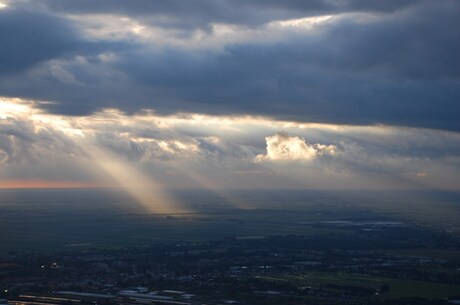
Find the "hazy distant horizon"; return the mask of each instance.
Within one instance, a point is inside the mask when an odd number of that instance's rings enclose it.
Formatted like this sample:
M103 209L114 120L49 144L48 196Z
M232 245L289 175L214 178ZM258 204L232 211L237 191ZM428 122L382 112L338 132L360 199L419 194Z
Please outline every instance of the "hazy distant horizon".
M174 203L173 210L156 210L157 203L153 201L151 206L144 206L121 190L116 191L104 189L47 189L9 190L1 189L0 194L0 237L2 241L0 252L16 250L39 251L57 251L72 250L66 244L82 244L94 247L138 246L160 242L183 241L204 241L232 236L262 236L296 234L305 235L322 234L321 223L341 221L376 222L393 222L408 226L418 226L432 230L450 230L455 227L460 213L460 192L395 192L381 191L359 192L334 192L298 190L247 190L233 191L231 197L224 193L218 193L207 190L186 190L171 192L170 200Z

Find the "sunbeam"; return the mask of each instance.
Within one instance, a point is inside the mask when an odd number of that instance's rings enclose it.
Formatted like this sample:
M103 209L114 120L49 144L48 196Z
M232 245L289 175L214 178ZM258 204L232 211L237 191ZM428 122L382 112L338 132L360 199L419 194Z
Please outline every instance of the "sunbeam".
M147 211L151 213L167 214L180 213L187 213L186 209L178 204L170 195L165 192L159 184L152 177L148 176L110 151L97 144L93 141L85 138L76 136L73 141L77 144L96 166L99 169L109 176L108 178L133 198ZM100 173L92 172L96 175L100 175Z

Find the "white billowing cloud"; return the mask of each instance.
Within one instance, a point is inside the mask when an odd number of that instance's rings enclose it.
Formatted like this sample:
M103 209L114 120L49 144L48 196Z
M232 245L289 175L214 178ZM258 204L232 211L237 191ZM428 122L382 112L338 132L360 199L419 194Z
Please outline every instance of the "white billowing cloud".
M334 145L312 144L309 143L304 139L297 136L290 136L285 132L280 132L274 135L266 137L267 151L266 155L259 154L255 159L256 163L267 160L276 161L308 161L312 160L318 156L326 154L333 154L337 151L337 147Z

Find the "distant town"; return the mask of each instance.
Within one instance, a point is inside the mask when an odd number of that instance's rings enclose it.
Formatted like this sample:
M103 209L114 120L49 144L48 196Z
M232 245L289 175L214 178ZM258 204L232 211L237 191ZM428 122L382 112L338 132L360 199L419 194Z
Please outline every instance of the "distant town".
M0 258L0 304L21 305L117 304L122 305L167 304L410 304L458 304L460 300L460 258L457 254L460 245L454 237L430 232L423 229L397 222L373 221L358 222L344 221L307 223L301 225L326 227L339 231L318 236L292 235L232 237L202 243L182 242L121 248L98 248L83 244L70 246L68 251L58 253L10 252Z

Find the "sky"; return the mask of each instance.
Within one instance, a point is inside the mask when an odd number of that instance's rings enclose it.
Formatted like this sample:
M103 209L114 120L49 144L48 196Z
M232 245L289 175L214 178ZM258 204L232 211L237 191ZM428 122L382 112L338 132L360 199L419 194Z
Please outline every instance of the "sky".
M168 202L168 190L185 188L214 190L247 189L393 190L408 189L460 190L460 17L460 2L456 0L394 0L380 1L346 0L280 1L264 0L134 0L0 0L0 188L93 187L118 187L145 203L154 197Z

